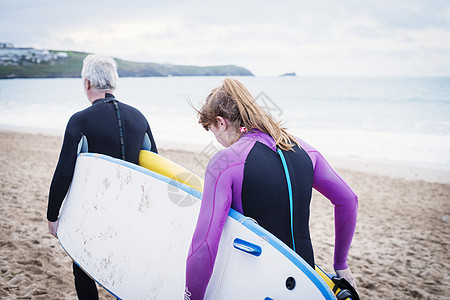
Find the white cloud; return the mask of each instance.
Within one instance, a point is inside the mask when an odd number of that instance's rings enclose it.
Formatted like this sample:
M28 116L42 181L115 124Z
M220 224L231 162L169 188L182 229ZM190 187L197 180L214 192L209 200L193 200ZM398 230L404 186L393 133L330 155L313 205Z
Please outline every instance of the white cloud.
M450 2L437 0L421 1L398 0L394 2L386 0L372 1L357 0L282 1L241 1L233 0L216 2L199 0L171 1L87 1L83 0L66 2L38 0L32 1L17 0L13 3L0 3L0 35L5 42L12 42L20 46L32 46L38 48L61 49L103 53L125 59L149 62L169 62L177 64L215 65L224 64L237 64L248 68L257 75L275 75L294 71L301 75L328 76L351 75L450 75L450 63L447 57L450 49Z

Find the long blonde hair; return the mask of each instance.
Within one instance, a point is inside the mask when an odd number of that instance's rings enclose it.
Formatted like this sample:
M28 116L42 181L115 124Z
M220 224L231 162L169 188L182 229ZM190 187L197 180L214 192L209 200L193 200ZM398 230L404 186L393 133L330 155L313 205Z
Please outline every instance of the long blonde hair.
M216 125L217 121L216 117L220 116L227 119L237 128L244 127L251 131L259 130L269 135L274 139L276 146L283 150L292 150L297 143L295 137L288 133L284 127L282 127L280 122L274 120L272 116L258 105L247 89L237 79L226 78L222 86L214 89L207 97L206 102L199 111L199 122L208 131L210 125Z

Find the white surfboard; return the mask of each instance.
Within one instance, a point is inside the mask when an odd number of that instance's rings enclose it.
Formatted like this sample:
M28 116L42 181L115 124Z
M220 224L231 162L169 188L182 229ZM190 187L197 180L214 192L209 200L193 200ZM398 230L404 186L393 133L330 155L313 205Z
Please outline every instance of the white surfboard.
M104 155L85 153L78 156L72 183L60 212L58 237L63 248L82 269L116 297L123 299L182 299L184 294L186 259L200 208L201 191L164 172L157 173L136 165ZM231 209L223 231L215 266L206 294L205 299L336 299L322 278L294 252L275 237L252 221ZM168 169L174 168L174 163L159 156L158 167L166 165Z

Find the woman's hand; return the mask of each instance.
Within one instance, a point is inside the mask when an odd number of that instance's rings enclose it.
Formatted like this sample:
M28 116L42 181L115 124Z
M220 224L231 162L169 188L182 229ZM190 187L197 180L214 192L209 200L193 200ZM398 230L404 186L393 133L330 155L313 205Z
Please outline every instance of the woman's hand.
M336 271L336 275L340 278L344 278L345 279L356 289L356 283L354 279L353 275L349 268L345 268L347 269L339 270L334 270Z

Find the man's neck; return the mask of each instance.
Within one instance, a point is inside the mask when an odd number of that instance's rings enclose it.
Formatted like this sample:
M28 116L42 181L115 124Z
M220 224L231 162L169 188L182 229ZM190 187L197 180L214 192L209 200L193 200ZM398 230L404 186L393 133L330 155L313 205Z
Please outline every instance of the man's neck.
M110 92L99 91L91 90L89 92L88 90L87 96L91 104L96 100L105 98L105 94Z

